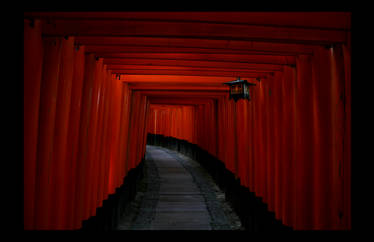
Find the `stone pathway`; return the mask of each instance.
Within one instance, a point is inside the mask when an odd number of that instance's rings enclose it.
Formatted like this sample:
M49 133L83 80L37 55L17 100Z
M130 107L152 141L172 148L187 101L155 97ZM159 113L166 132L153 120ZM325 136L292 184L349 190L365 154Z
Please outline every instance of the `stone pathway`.
M146 157L144 167L144 178L138 186L139 190L135 199L127 208L117 229L120 230L243 230L240 220L225 201L224 194L215 184L212 179L200 165L195 161L177 152L156 146L147 145Z

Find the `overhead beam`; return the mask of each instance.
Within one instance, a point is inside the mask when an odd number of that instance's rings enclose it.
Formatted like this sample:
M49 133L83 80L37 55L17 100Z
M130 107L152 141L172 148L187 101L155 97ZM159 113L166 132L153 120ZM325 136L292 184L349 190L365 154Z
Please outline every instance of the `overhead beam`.
M196 76L192 76L170 75L121 75L119 80L129 83L134 83L142 84L140 83L155 84L160 84L162 83L166 85L169 84L175 84L177 83L181 85L184 84L193 85L195 84L206 85L223 84L221 83L232 81L232 77L226 77ZM256 81L255 78L252 78L247 81ZM245 77L241 77L242 80Z
M185 70L132 70L114 69L110 69L114 74L131 75L165 75L170 76L168 75L190 76L200 76L223 77L228 77L235 78L239 76L239 77L244 78L267 78L267 74L249 72L239 71L226 72L222 71L207 71L201 70L197 71Z
M267 73L270 71L268 70L247 69L245 68L229 68L219 67L221 68L213 67L207 67L201 66L197 67L183 66L175 66L161 65L163 66L157 65L134 65L130 64L120 65L113 64L115 65L108 64L110 65L106 65L107 69L132 70L177 70L181 71L185 70L198 71L202 70L205 71L223 71L227 72L240 71L244 71L254 73Z
M171 106L195 106L202 105L210 103L212 99L208 99L205 101L200 102L194 100L189 102L187 101L178 101L174 99L170 99L166 102L165 102L151 101L149 102L151 106L149 107L152 108L160 108L164 106L165 108Z
M313 47L307 50L303 49L299 50L295 48L291 48L286 50L278 49L268 49L264 48L261 50L232 49L208 48L181 47L139 46L86 46L86 52L93 53L97 56L101 57L105 57L107 55L119 54L130 53L186 53L209 54L223 54L262 55L282 56L289 55L293 55L293 56L301 54L305 55L309 55L313 54Z
M347 12L225 12L214 12L208 11L210 12L34 12L24 13L24 16L42 18L69 19L88 19L97 20L101 19L114 20L147 20L170 21L208 22L213 23L228 23L275 26L283 26L307 28L338 29L347 30L351 28L351 13Z
M82 19L78 20L66 19L52 19L43 23L43 34L55 36L55 35L62 36L70 35L77 36L122 36L142 37L193 38L211 39L232 40L244 40L273 41L293 43L309 43L320 44L343 43L347 41L347 31L341 30L312 29L306 28L265 26L251 25L244 25L220 23L192 22L173 22L138 20L92 20Z
M184 107L193 107L198 105L200 104L173 104L175 103L171 104L160 104L150 103L150 109L153 110L151 109L165 110L169 108Z
M315 46L306 44L264 42L254 41L221 40L203 39L197 39L191 38L187 39L179 38L163 38L145 37L141 38L127 37L108 37L98 36L82 37L76 36L76 43L79 44L86 45L89 52L106 52L114 54L119 53L145 52L154 53L198 53L229 54L274 53L279 53L283 55L308 54L312 53Z
M163 91L174 91L172 90L179 91L209 91L224 92L228 92L229 88L222 85L223 86L213 86L209 87L205 86L177 86L175 85L169 86L149 85L141 85L137 86L128 86L133 90L152 91L152 90Z
M166 110L172 108L190 107L198 107L199 105L203 105L207 103L186 104L179 104L175 103L168 104L164 104L150 103L153 107L149 108L152 110L156 109L159 110Z
M158 105L197 105L206 104L212 101L212 99L202 98L187 98L189 99L183 98L165 98L149 97L148 99L152 108L153 105L157 106Z
M212 39L190 38L165 38L147 36L149 37L122 37L118 36L114 37L102 36L76 36L76 42L89 46L90 49L96 47L105 46L109 47L110 46L122 48L134 46L141 47L145 47L150 46L154 47L185 48L217 49L233 50L270 51L297 52L308 53L312 53L313 45L308 44L284 43L254 41L236 40L231 39L227 40Z
M131 82L127 85L131 88L143 87L146 88L151 87L170 88L168 87L174 88L172 87L179 88L215 88L219 87L228 88L227 86L220 82L193 82L177 82L173 83L169 82Z
M196 97L205 98L214 98L214 99L226 96L229 94L226 92L206 91L195 91L187 92L183 90L179 91L172 90L170 91L162 91L154 90L152 91L138 91L143 95L144 95L148 97L161 97L186 98L192 98Z
M152 60L178 60L201 61L208 61L231 62L255 63L266 64L296 64L295 56L282 56L262 55L258 54L256 55L234 54L218 54L212 53L210 54L192 53L136 53L127 53L123 54L105 54L99 57L105 58L105 61L124 60L122 59L131 60L135 59Z
M251 62L233 62L211 61L200 61L182 60L148 59L104 59L104 64L106 64L109 69L120 69L121 65L135 65L158 66L165 66L188 67L193 67L198 68L202 67L211 68L239 69L248 70L255 70L278 71L283 67L279 64L249 63Z

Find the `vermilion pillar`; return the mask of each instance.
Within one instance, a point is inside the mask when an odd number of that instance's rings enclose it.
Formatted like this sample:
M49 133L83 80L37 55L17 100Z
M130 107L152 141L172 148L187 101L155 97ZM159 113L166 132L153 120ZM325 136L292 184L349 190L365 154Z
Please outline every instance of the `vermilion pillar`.
M100 181L98 185L98 200L101 207L102 203L106 198L105 186L107 181L105 180L107 176L107 168L106 170L108 159L105 158L106 133L108 129L106 126L108 125L107 119L108 111L106 107L107 105L108 87L109 77L111 77L111 71L109 71L106 65L104 65L103 78L102 95L101 100L102 98L102 115L101 134L100 138L101 140L101 144L98 148L99 152L99 171Z
M137 154L135 166L137 166L141 160L143 155L143 148L144 140L146 136L145 131L145 124L144 126L145 121L146 103L146 97L142 95L140 98L140 103L138 129L139 136L138 141L137 147L138 149L136 154Z
M116 186L114 187L119 187L122 183L123 182L123 178L122 176L123 172L119 169L120 165L120 161L118 156L118 152L119 146L119 133L121 122L121 106L122 90L122 83L119 79L115 78L116 79L112 79L113 83L112 96L113 94L113 106L114 110L113 119L113 124L112 122L113 127L112 132L113 132L112 141L111 157L115 162L115 170L116 178L115 182Z
M120 108L121 106L121 81L117 78L112 75L110 87L110 103L111 107L110 112L110 121L109 125L110 133L110 137L108 137L110 145L109 150L108 158L110 159L109 176L109 189L108 193L110 194L114 193L116 188L121 184L120 171L118 168L120 163L118 159L119 137L120 118L121 112Z
M344 70L344 63L343 50L341 45L335 45L331 50L330 57L331 55L332 83L332 93L331 97L333 110L331 119L333 128L332 131L333 146L332 166L333 168L331 176L332 192L333 190L332 207L333 229L343 229L346 227L345 220L342 218L346 216L346 211L343 210L346 202L344 194L348 189L345 183L345 163L350 161L344 156L345 154L344 149L347 148L345 144L346 140L345 134L346 130L346 109L345 104L346 100L345 81L346 76Z
M296 194L295 212L296 214L295 229L308 229L312 227L312 218L313 214L312 203L313 180L314 178L313 173L314 153L313 124L313 91L314 91L313 87L311 63L311 56L305 55L301 55L296 58L297 76L297 82L296 86L297 90L296 95L296 130L297 134L296 145L297 148L294 152L296 156L295 165L295 178Z
M248 142L248 153L249 157L248 162L248 184L250 191L255 192L254 181L255 174L254 169L254 142L255 144L254 137L254 106L253 102L249 102L248 105L248 114L247 118L248 124L248 133L247 133L249 141ZM252 99L253 97L253 90L251 90L250 92Z
M109 134L109 119L110 115L109 111L110 107L109 97L110 93L110 85L112 76L110 71L107 70L105 77L105 83L103 91L104 91L103 101L104 105L104 109L103 132L103 143L101 149L101 156L102 168L104 173L103 177L102 188L100 188L102 192L101 197L102 201L106 199L108 195L109 171L109 165L110 159L108 154L109 154L108 150L109 150L108 140Z
M35 190L37 146L39 122L40 92L42 75L43 55L43 43L41 33L41 21L37 20L29 21L31 20L24 20L24 229L29 230L34 229L35 205Z
M82 94L84 74L85 55L84 52L85 46L78 47L77 45L74 49L74 68L72 85L70 106L69 121L68 138L66 155L66 159L68 179L68 190L70 194L69 198L66 202L67 209L66 214L67 218L66 221L65 228L70 229L78 229L80 221L77 221L75 215L78 211L75 202L77 177L81 176L77 171L78 163L79 161L77 160L78 152L79 130L81 117L82 99Z
M275 215L277 219L281 220L282 216L281 215L281 210L283 199L283 195L281 183L282 181L282 176L281 169L283 165L281 158L283 149L281 141L281 137L283 134L283 119L282 104L283 100L282 91L283 80L280 72L275 72L272 87L273 91L272 94L274 98L273 109L273 119L274 131L273 138L274 146L273 148L274 156L274 207Z
M344 95L345 97L344 101L345 113L344 120L345 124L344 143L344 157L343 166L344 186L343 198L345 202L343 209L344 213L342 218L344 225L344 229L351 229L351 52L350 47L351 45L349 36L348 43L342 46L343 50L345 77Z
M96 59L95 64L94 78L92 91L92 95L90 119L88 131L88 152L87 156L88 164L87 169L89 174L86 178L87 182L87 186L85 191L86 197L86 212L85 219L87 219L91 216L94 216L96 212L96 203L95 199L96 191L97 169L97 164L95 158L95 146L97 142L97 137L98 111L99 104L100 86L101 79L100 78L100 73L102 65L102 59Z
M147 137L148 132L147 131L148 123L147 121L149 120L150 110L150 104L148 98L146 100L145 118L144 125L144 129L145 133L144 134L143 151L143 156L144 156L146 151Z
M56 229L64 229L64 225L66 220L66 202L71 199L70 193L67 189L68 178L70 174L68 168L66 161L67 139L67 134L68 130L71 95L74 61L74 37L70 37L62 40L61 57L59 75L58 90L56 108L56 114L54 132L53 150L51 164L51 176L50 180L52 184L52 188L49 195L49 199L51 203L49 214L50 218L50 227Z
M102 200L100 199L101 195L99 195L101 192L100 188L103 181L103 177L102 175L103 169L101 169L101 165L102 161L100 160L101 154L102 140L104 111L103 108L104 97L103 99L105 80L104 76L106 73L106 65L101 65L98 74L99 84L97 106L98 104L98 118L96 130L96 144L95 144L93 161L95 165L95 172L93 176L95 179L93 183L94 190L92 196L93 194L93 201L95 208L102 206Z
M89 163L88 156L88 139L89 125L91 121L90 117L92 101L92 93L94 85L94 80L95 58L93 54L85 54L85 66L83 86L82 95L82 99L81 103L82 107L80 116L79 137L78 145L77 164L77 168L75 200L76 211L75 216L75 220L78 224L77 226L81 226L81 221L88 218L85 212L87 207L87 200L85 191L88 185L89 173L87 168Z
M108 129L107 144L106 142L107 147L106 150L108 160L109 158L108 171L108 194L110 194L114 193L116 176L115 175L115 167L114 160L112 156L112 151L113 147L112 143L113 129L113 123L115 111L113 107L113 103L114 97L112 93L114 88L114 83L113 79L116 79L113 77L110 78L109 87L108 85L110 95L108 96L109 110L108 125Z
M274 153L272 152L273 148L273 142L274 138L273 131L273 125L274 119L272 110L273 108L273 89L272 87L273 81L271 77L264 82L264 109L261 111L264 115L264 129L265 133L264 135L265 141L264 145L265 151L264 157L266 162L265 175L266 184L265 197L264 197L270 211L274 211L273 195L274 195L274 163L273 159Z
M129 170L133 168L134 167L135 151L136 144L134 143L136 142L134 134L135 134L136 123L136 119L137 111L139 108L138 100L140 96L138 92L134 92L133 94L132 92L131 103L130 116L129 131L128 136L129 134L128 141L129 139L128 153L127 157L128 165Z
M248 131L248 117L247 113L248 113L247 101L243 100L239 100L237 104L237 118L236 135L238 140L237 145L238 159L237 172L238 177L240 177L240 181L242 185L248 186L247 181L248 171L249 149L248 140L249 142Z
M313 209L315 213L314 220L314 229L331 229L332 219L330 215L332 210L331 203L331 186L326 184L331 184L330 178L332 169L331 162L331 151L332 141L331 132L332 128L331 115L332 111L331 94L331 61L329 55L329 50L323 47L318 47L315 51L313 56L314 60L313 62L314 80L318 94L316 104L318 108L318 114L316 118L316 127L317 131L315 137L319 145L315 152L314 174L315 174L313 203L314 207Z
M263 104L264 96L263 91L264 93L263 83L259 82L253 94L253 98L257 101L253 104L255 105L254 110L254 120L255 124L253 133L255 142L254 149L255 173L254 171L255 177L255 192L257 196L263 197L265 193L265 180L266 178L264 172L265 172L264 145L264 139L263 128L264 124L263 120Z
M119 158L121 166L120 168L122 173L122 177L126 175L128 170L127 158L129 142L128 143L129 122L131 93L130 91L127 83L121 83L122 91L122 99L121 116L120 137L120 147L118 151L119 153Z
M225 160L226 162L226 166L231 172L235 173L236 165L236 141L235 143L236 136L235 138L236 115L235 104L233 100L228 101L228 117L227 122L228 120L227 127L227 131L226 135L227 139L227 144L226 142L225 146L227 150L226 156L227 155Z
M36 229L50 229L49 213L51 204L50 197L52 186L51 167L53 159L53 146L55 126L56 103L57 99L61 54L62 40L58 38L46 38L44 42L43 72L40 95L39 126L37 156L36 179L36 187L35 194L36 198L35 203L35 217Z
M282 204L282 210L283 222L288 226L293 226L295 220L294 216L295 216L294 208L295 204L295 181L294 177L295 173L294 166L295 168L295 151L296 145L295 141L296 137L296 130L295 125L296 119L295 115L296 110L295 97L295 89L296 71L294 67L284 66L284 71L283 91L282 89L284 101L283 99L284 114L283 127L284 130L282 143L284 144L284 151L282 159L282 179L282 189L284 197Z

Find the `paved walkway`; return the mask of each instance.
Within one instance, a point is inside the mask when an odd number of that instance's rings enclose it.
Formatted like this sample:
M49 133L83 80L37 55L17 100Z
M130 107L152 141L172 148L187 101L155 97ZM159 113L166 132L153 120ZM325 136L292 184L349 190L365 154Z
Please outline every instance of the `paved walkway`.
M145 163L145 174L144 178L139 185L140 189L135 199L127 209L117 230L237 230L242 229L239 219L224 200L224 195L214 183L212 179L198 163L179 153L160 147L147 145L147 149Z

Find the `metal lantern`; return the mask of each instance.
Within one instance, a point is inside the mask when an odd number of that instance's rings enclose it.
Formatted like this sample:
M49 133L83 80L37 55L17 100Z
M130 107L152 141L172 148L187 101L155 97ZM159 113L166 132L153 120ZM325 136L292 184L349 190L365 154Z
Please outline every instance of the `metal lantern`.
M235 102L240 99L246 99L251 100L249 90L249 86L253 85L257 85L255 84L246 82L248 81L246 80L240 80L240 76L238 79L233 81L224 83L224 84L229 85L230 89L230 96L229 94L230 99L234 99Z

